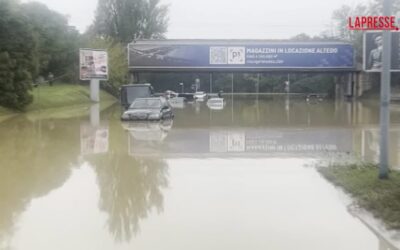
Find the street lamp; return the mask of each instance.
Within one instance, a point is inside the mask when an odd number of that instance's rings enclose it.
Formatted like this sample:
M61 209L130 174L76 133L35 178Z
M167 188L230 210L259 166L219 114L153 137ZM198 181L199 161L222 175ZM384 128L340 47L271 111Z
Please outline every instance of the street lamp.
M179 83L179 84L181 87L181 93L185 92L184 91L184 83Z

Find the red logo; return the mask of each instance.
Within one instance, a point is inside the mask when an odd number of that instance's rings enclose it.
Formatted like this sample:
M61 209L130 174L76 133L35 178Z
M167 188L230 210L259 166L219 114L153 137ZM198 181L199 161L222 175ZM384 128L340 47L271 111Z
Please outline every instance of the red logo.
M354 17L349 17L348 20L348 28L351 30L399 30L399 28L396 24L396 17L394 16L358 16Z

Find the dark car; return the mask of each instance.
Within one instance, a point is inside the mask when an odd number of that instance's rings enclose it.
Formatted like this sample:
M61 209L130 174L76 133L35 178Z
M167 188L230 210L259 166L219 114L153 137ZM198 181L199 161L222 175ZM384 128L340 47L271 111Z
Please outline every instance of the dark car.
M165 98L161 97L154 97L150 98L137 98L121 116L121 120L127 121L128 120L161 120L173 118L173 114L172 109Z

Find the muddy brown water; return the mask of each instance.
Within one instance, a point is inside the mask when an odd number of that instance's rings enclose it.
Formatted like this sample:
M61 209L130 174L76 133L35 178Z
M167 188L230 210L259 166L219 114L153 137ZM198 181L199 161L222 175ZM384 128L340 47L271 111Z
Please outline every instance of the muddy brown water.
M310 167L318 161L348 158L371 161L378 160L378 106L376 101L350 102L327 100L309 102L299 97L240 96L228 97L223 107L202 102L175 104L175 120L158 123L123 123L119 120L120 108L117 104L102 111L99 117L89 107L78 117L64 118L45 113L14 116L0 123L0 249L42 250L53 249L186 249L350 249L396 249L387 240L351 211L348 199ZM392 104L391 163L394 168L400 167L400 105Z

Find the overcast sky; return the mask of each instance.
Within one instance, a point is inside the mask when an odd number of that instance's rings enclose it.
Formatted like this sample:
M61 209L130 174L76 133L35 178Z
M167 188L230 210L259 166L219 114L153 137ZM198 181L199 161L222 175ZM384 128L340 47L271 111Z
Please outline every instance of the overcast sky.
M300 33L306 33L312 35L316 35L331 28L331 15L333 11L344 4L354 5L361 2L367 2L368 0L254 0L239 1L231 0L161 0L162 2L170 5L168 38L205 38L268 39L285 39ZM69 16L70 24L78 28L82 32L92 23L96 6L98 0L36 0L44 3L52 9ZM22 0L26 2L30 0Z

